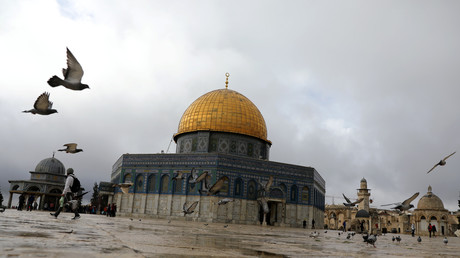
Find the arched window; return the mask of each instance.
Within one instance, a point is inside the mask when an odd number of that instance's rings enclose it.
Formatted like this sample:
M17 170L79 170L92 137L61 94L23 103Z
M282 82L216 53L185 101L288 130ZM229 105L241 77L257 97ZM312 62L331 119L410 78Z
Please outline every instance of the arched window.
M306 186L305 185L302 189L301 198L302 202L307 203L309 203L309 188Z
M27 191L32 192L40 192L40 189L36 186L32 186L28 188Z
M243 180L241 178L237 178L235 181L234 197L235 196L242 196L243 190Z
M293 202L296 202L297 200L297 186L295 185L294 184L291 188L290 200Z
M173 180L173 192L177 194L180 193L182 193L182 179L180 178L178 179Z
M255 181L253 180L249 181L248 183L247 198L250 200L255 200L257 196L257 185Z
M161 182L160 189L161 193L167 193L169 189L169 175L163 175L161 178Z
M132 182L132 175L130 174L126 174L124 178L123 183L128 183Z
M434 216L433 215L430 219L432 222L434 220L435 221L438 219Z
M286 196L287 196L288 192L287 194L287 188L285 184L283 183L282 182L279 186Z
M136 177L136 181L135 192L142 192L144 187L144 179L143 175L139 175Z
M151 175L148 179L148 192L151 193L155 192L156 186L156 177L155 175Z
M425 216L421 216L421 220L425 220L426 219Z

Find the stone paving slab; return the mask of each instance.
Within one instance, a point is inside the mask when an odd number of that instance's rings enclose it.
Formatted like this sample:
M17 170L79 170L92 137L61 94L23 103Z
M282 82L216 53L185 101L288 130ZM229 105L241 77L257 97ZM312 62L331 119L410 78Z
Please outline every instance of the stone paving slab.
M364 243L361 235L357 234L348 240L345 233L338 235L339 231L330 231L318 230L319 236L315 238L309 236L313 230L298 228L263 227L259 226L186 221L120 217L111 218L107 216L83 214L80 220L71 220L73 213L61 213L58 219L54 219L48 212L35 211L31 212L8 209L0 215L0 257L152 257L322 257L460 257L460 238L450 236L448 245L443 244L443 237L429 238L424 236L421 243L409 235L401 235L402 239L401 244L390 240L398 234L387 234L378 238L375 248Z

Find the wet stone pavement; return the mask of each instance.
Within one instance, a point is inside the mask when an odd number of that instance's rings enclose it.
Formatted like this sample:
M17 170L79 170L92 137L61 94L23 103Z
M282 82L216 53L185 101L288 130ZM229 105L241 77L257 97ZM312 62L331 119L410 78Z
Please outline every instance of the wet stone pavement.
M71 220L73 213L62 213L58 219L54 219L49 213L36 211L30 212L9 209L0 214L0 257L159 257L327 257L434 257L460 257L460 239L456 237L449 237L447 246L443 242L443 237L429 238L424 236L421 243L409 235L401 235L402 239L400 243L392 242L392 237L398 234L389 234L377 237L376 248L363 242L362 236L358 234L348 240L345 234L338 235L338 231L317 230L319 236L315 238L309 236L314 230L298 228L263 227L259 226L186 221L120 217L111 218L107 216L82 214L81 219Z

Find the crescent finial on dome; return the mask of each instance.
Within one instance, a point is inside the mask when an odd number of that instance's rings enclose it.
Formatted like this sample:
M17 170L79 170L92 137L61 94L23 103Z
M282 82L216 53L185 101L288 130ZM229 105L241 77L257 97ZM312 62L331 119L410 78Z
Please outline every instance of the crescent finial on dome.
M225 72L226 80L225 84L227 84L225 86L227 90L228 88L228 79L230 75L228 72L226 74Z

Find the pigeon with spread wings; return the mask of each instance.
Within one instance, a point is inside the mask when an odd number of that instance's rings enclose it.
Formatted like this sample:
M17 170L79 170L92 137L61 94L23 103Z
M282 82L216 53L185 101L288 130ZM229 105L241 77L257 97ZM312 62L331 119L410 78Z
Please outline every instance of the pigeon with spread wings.
M119 187L122 191L125 195L126 194L129 192L129 188L134 184L131 182L127 183L114 184L113 187Z
M429 173L435 168L439 165L439 166L443 166L446 165L446 160L451 156L455 154L457 152L453 152L453 153L447 156L441 160L428 171L427 173Z
M84 73L82 67L74 56L67 47L67 69L63 68L62 70L64 78L64 80L55 75L48 80L48 84L52 87L56 87L61 85L68 89L75 90L82 90L90 87L89 86L80 82L82 78Z
M70 153L74 154L75 153L81 152L84 150L76 148L78 147L76 143L69 143L67 144L62 145L67 147L65 148L67 149L60 149L57 151L65 151L66 153Z
M44 92L37 98L34 104L34 108L29 110L25 110L22 112L27 113L28 113L44 115L49 115L55 113L57 113L57 110L53 109L52 108L53 103L49 100L49 95L51 95L47 92Z
M349 198L347 198L343 193L343 196L346 201L346 203L344 202L343 204L347 207L353 207L357 204L364 200L364 198L361 198L354 202L351 202Z
M409 210L410 209L414 207L414 205L410 204L419 194L419 192L416 193L412 195L412 196L401 203L395 203L383 205L380 206L397 205L391 209L397 209L401 211Z
M183 212L185 217L188 214L192 214L194 211L198 203L198 201L193 202L189 207L188 205L188 209L186 203L184 203L183 208Z

